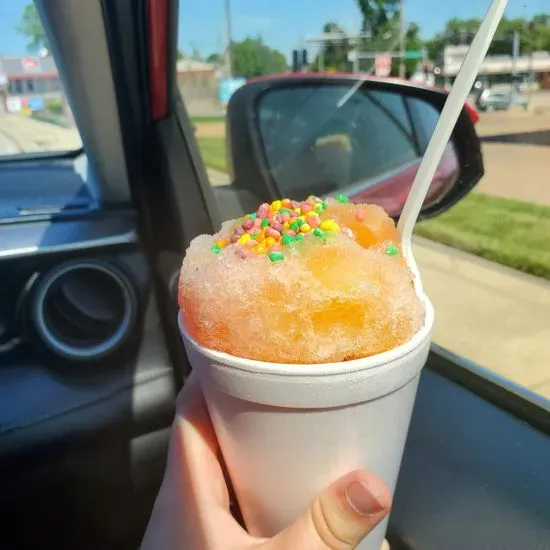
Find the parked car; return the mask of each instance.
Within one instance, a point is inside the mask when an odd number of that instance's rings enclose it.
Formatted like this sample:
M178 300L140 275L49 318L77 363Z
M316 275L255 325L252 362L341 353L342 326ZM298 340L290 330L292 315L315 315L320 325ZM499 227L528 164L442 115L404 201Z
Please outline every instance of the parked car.
M476 102L477 108L481 111L507 110L513 105L526 108L528 103L526 98L520 94L514 91L504 91L487 89L480 94Z

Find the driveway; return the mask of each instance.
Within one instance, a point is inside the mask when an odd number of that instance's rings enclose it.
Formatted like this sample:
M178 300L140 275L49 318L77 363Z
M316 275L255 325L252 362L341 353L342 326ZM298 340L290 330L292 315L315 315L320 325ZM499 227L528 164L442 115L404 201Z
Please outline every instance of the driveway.
M491 195L521 200L528 202L550 205L550 178L548 174L550 166L550 114L536 114L510 111L505 113L498 112L482 114L477 128L482 144L486 174L477 187L478 191Z

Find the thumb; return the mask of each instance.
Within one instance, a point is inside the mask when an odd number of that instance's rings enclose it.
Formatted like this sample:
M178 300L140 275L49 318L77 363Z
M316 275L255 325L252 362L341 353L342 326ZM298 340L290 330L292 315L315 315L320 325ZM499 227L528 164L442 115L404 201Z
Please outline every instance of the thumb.
M386 517L389 511L391 503L390 491L381 479L368 471L358 470L343 476L319 495L304 514L289 527L273 538L266 546L272 550L279 549L297 548L311 550L351 550Z

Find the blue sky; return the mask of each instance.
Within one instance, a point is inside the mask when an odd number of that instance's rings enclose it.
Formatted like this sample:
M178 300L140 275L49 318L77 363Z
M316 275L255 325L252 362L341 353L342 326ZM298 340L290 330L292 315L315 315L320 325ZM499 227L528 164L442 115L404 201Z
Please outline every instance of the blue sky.
M347 31L358 31L360 24L360 17L355 0L231 0L233 38L238 41L247 36L261 34L267 44L289 55L292 49L299 46L301 39L318 33L327 20L337 20ZM204 55L220 50L223 42L223 30L222 17L224 0L180 0L179 31L179 47L188 54L194 47ZM414 21L420 25L422 37L430 37L443 28L445 21L452 17L481 17L489 4L489 0L405 0L405 14L408 21ZM0 0L0 54L26 54L26 40L16 30L23 9L28 0ZM529 17L537 13L550 13L550 0L510 0L506 15L510 17Z

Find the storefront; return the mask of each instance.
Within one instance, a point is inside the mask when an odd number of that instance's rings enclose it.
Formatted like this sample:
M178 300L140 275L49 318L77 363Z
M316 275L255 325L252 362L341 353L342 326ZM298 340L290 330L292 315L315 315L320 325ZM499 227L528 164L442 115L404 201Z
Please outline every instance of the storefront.
M27 114L37 111L47 110L49 105L55 110L61 110L62 94L62 86L56 66L51 56L40 57L36 56L14 57L2 56L0 60L0 100L2 104L1 110L10 113L22 113Z

